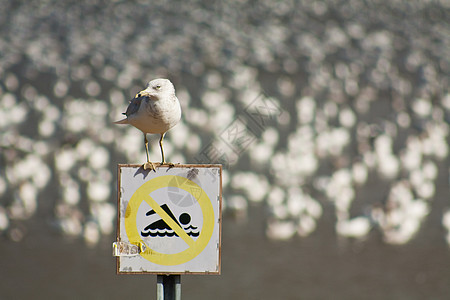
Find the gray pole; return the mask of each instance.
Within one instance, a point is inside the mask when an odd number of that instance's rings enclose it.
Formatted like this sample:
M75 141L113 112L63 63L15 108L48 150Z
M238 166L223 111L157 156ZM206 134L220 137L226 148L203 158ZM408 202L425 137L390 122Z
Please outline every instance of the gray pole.
M181 275L157 275L157 300L181 300Z

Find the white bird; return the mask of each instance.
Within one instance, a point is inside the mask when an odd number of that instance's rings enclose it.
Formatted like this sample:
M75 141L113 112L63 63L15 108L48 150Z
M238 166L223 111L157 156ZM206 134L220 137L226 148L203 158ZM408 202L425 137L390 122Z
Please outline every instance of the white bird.
M159 141L162 159L162 164L166 164L164 155L163 144L163 139L167 131L176 125L181 118L181 107L178 99L175 94L175 88L170 80L158 78L153 80L148 83L147 88L138 93L131 101L125 113L126 118L122 120L114 122L116 124L128 124L132 125L143 132L147 158L147 162L143 166L144 170L150 169L155 171L155 167L149 158L148 147L147 133L154 134L160 134L160 139ZM167 164L173 165L171 162Z

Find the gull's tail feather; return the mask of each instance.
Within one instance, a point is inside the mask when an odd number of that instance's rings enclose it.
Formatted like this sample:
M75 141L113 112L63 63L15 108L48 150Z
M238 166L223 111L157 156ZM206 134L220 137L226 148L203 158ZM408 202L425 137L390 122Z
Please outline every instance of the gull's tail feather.
M126 118L118 121L112 122L115 124L128 124L128 119Z

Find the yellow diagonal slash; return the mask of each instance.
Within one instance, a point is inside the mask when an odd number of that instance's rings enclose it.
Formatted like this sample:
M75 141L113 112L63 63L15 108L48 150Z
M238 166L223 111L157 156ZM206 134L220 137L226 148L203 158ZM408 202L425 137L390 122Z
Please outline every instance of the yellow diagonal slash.
M152 197L148 195L145 199L146 203L150 205L150 206L172 230L174 230L176 234L184 240L189 246L190 247L194 246L195 242L192 238L188 236L186 232L164 211L160 206Z

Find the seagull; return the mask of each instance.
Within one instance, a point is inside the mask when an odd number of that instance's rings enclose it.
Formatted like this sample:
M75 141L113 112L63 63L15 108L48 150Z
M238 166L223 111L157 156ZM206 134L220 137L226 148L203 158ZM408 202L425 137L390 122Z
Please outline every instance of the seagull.
M178 99L175 94L175 88L171 81L167 79L159 78L153 80L148 83L147 88L139 92L131 101L125 113L126 118L113 123L117 124L130 124L143 132L144 136L144 140L147 158L147 162L143 164L144 170L150 169L156 172L154 164L150 161L149 156L147 134L160 134L160 138L159 142L162 159L162 164L166 164L164 155L163 144L163 140L166 132L176 125L181 120L181 107ZM173 166L173 163L167 163L168 165Z

